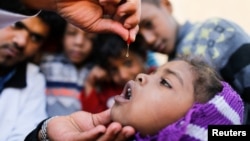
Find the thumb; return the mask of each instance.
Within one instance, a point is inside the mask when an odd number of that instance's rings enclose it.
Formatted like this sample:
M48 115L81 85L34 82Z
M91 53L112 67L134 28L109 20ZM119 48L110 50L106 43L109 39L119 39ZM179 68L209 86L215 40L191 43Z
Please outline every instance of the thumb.
M93 123L96 125L94 126L101 125L105 125L111 122L111 109L108 109L100 113L94 114L93 115Z

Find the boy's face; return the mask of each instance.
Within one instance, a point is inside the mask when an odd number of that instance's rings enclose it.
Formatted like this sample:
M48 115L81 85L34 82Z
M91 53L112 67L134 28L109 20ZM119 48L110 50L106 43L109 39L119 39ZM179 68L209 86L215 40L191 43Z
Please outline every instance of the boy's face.
M109 58L108 60L110 65L109 66L109 71L112 75L111 76L113 81L118 85L122 86L122 87L130 80L134 80L139 73L145 72L145 62L142 57L130 51L129 53L129 57L125 57L125 49L123 52L124 55L119 58Z
M149 46L151 50L163 53L168 54L172 53L174 46L176 38L177 30L178 25L175 20L171 14L172 10L171 4L166 2L167 3L162 3L160 7L158 7L152 4L150 4L146 2L142 2L142 11L139 34L140 33L142 35Z
M30 57L34 56L37 52L48 35L49 31L49 26L45 23L38 17L32 17L18 22L11 26L5 27L7 28L0 29L0 66L7 67L12 67Z
M111 110L111 116L114 121L118 121L124 125L128 125L132 126L143 135L147 135L154 134L161 129L183 117L193 104L195 100L194 97L193 74L190 70L190 65L184 61L173 61L167 63L159 68L155 73L149 75L143 74L138 75L135 81L129 81L125 87L121 95L115 97L115 103Z
M63 42L64 47L64 51L69 59L75 64L81 64L90 54L92 50L92 40L91 40L94 35L90 33L85 32L79 28L76 27L71 24L68 24L66 28L66 29Z

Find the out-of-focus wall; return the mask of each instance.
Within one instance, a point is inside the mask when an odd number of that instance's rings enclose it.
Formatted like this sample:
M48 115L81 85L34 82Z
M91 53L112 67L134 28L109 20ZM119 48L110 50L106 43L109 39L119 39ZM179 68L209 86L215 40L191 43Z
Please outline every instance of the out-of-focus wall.
M210 17L222 17L235 22L238 24L249 33L250 33L250 15L249 17L250 11L250 0L169 0L172 2L173 6L174 13L173 13L176 17L181 23L188 19L191 21L202 21Z

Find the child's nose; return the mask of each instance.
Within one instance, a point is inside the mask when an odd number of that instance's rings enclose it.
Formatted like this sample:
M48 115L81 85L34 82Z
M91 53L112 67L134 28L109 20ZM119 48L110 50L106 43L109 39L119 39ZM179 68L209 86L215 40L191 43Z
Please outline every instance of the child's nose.
M139 82L141 84L145 84L147 80L146 77L148 75L141 73L139 74L138 74L136 78L136 82Z
M74 41L74 43L78 45L83 45L84 42L86 37L84 37L86 36L79 33L75 36Z
M152 45L155 43L156 39L156 38L153 33L152 31L144 30L143 31L142 29L141 34L145 40L147 44Z

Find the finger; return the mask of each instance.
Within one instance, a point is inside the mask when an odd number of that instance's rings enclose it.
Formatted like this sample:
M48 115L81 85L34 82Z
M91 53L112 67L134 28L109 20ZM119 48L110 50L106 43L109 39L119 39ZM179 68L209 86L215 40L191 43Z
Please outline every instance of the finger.
M86 131L82 132L79 134L75 136L71 136L75 139L71 139L73 140L78 140L91 141L96 140L102 136L106 131L106 127L101 125L97 126L96 127Z
M98 141L106 141L115 140L117 135L118 135L118 134L122 129L122 128L121 124L117 123L118 122L114 122L112 123L108 126L106 131L105 134L104 134L100 137Z
M125 40L123 41L126 41L128 37L128 29L123 26L121 22L115 21L111 19L98 19L100 20L96 22L95 25L93 25L91 26L96 28L94 29L92 29L96 32L111 32L116 34L120 36Z
M121 19L124 23L125 28L128 28L129 29L134 27L139 24L141 13L141 9L140 4L139 6L137 2L136 4L133 0L120 5L117 9L117 10L114 16L113 16L116 21L121 21Z
M125 128L124 126L121 132L119 132L119 133L116 137L115 141L125 141L134 136L135 132L135 129L129 126L125 126Z
M113 4L116 5L120 3L122 1L120 0L99 0L100 5L105 6L109 4Z
M123 25L125 28L130 29L136 27L138 25L139 25L140 20L137 18L136 19L136 15L132 15L128 17L124 20Z
M139 29L139 25L137 25L137 26L129 30L130 37L129 35L130 39L130 41L133 42L135 41L137 33L138 33Z

